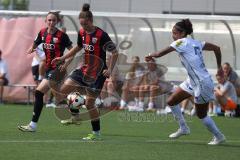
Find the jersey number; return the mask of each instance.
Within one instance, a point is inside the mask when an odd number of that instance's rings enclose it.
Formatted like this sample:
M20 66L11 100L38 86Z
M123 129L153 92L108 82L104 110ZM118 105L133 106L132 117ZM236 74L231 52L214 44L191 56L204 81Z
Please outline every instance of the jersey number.
M194 47L195 55L198 55L199 57L202 61L202 62L204 61L203 58L202 53L199 47L195 46ZM201 65L200 67L205 68L205 64L203 62Z

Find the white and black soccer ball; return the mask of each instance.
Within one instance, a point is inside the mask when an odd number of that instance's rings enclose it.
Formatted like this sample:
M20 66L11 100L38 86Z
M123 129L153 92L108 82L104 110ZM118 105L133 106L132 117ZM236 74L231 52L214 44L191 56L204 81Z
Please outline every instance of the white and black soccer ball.
M72 92L74 93L70 93L67 97L67 103L69 108L74 109L80 109L82 106L83 105L85 104L85 98L78 92Z

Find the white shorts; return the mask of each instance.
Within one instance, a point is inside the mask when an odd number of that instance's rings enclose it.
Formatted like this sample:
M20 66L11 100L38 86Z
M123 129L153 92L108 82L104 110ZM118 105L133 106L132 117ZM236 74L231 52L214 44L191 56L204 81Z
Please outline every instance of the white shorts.
M205 79L200 81L199 85L192 87L192 85L190 83L189 79L186 80L180 84L180 88L192 95L194 98L194 102L197 104L202 104L207 103L214 100L214 86L213 81L209 78L210 79Z

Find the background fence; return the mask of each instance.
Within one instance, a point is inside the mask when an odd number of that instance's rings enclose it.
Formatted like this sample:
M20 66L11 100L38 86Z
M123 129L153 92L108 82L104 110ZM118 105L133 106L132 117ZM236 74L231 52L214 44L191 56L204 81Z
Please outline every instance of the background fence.
M108 32L110 36L118 46L119 52L127 55L129 61L132 56L139 55L142 62L145 55L149 53L167 46L172 42L171 31L174 24L181 19L186 18L190 18L193 24L194 30L193 37L197 39L212 42L217 44L221 47L223 55L223 61L227 61L232 65L234 69L239 70L240 68L239 60L240 46L236 44L240 44L240 18L236 16L191 15L167 14L148 14L105 12L93 12L94 16L94 23ZM9 67L10 77L10 82L15 84L24 83L32 83L30 69L31 57L26 58L24 54L32 41L35 37L37 32L44 24L44 17L47 12L35 12L13 11L0 11L1 18L0 25L0 47L3 51L3 58L12 63L17 57L13 55L20 55L17 61L22 61L24 62L14 64ZM162 58L158 59L157 63L167 66L169 70L166 76L167 80L183 81L186 75L185 71L182 67L176 53L171 53L171 54ZM76 45L77 36L77 32L79 28L78 16L79 12L73 11L61 11L62 15L64 15L64 23L71 39ZM216 69L215 55L206 53L204 57L207 67L213 75ZM32 25L35 23L16 23L24 19L31 19L38 22L41 18L41 25ZM3 28L3 26L8 24L12 27L7 27ZM15 96L12 94L8 94L4 96ZM1 36L5 34L10 36ZM24 70L24 72L18 71L20 70Z

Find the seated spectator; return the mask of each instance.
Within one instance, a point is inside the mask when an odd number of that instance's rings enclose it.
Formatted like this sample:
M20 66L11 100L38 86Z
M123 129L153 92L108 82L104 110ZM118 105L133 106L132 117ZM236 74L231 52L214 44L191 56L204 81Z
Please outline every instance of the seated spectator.
M214 92L216 99L216 103L218 103L221 107L224 112L225 110L225 114L227 114L234 111L237 107L237 96L236 91L233 85L230 81L227 81L225 76L222 76L217 74L216 77L218 83L214 91Z
M222 67L223 69L224 75L226 78L226 80L230 81L234 86L236 90L237 96L240 97L240 81L239 77L235 71L234 72L230 64L226 62L225 62Z
M117 100L118 96L119 95L117 91L118 91L119 87L121 87L123 83L121 79L117 65L115 65L110 77L106 79L100 95L100 98L103 102L105 98L111 97ZM106 58L106 62L108 66L110 61L111 56L107 56Z
M4 86L8 85L8 73L7 66L6 62L2 59L2 52L0 49L0 103L3 103L3 96Z
M150 60L147 64L147 73L142 76L141 83L138 85L131 87L132 90L134 90L135 95L139 101L135 106L136 107L136 111L143 111L144 109L144 99L146 96L147 94L148 102L148 106L147 110L150 111L155 110L156 106L156 99L161 97L158 96L171 90L172 86L170 83L164 81L165 79L164 77L165 71L160 68L159 68L154 59L153 58L151 62Z
M129 88L135 85L138 85L140 83L141 77L144 73L145 68L140 63L139 65L140 59L138 56L133 56L132 59L132 64L126 75L123 85L122 90L120 105L120 108L118 109L126 109L128 103L133 96L133 92ZM138 99L135 99L136 103L138 103Z

